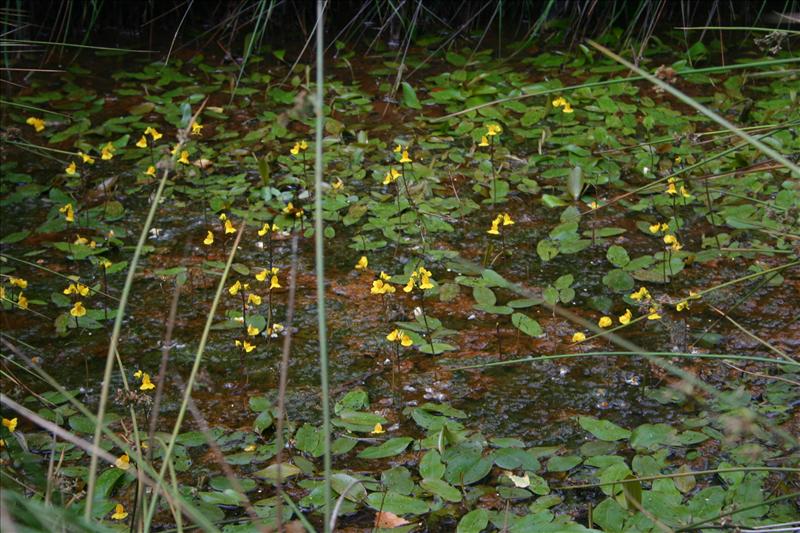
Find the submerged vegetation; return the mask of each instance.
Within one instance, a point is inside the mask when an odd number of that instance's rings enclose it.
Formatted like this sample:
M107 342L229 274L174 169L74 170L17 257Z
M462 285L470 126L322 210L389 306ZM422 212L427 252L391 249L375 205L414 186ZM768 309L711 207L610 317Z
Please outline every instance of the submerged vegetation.
M117 14L95 3L64 2L55 14L44 1L0 11L5 30L0 198L0 359L0 524L4 531L507 531L791 531L800 526L800 338L797 320L800 297L800 114L796 19L759 4L735 17L716 4L709 15L692 2L611 2L601 11L594 2L465 3L453 14L450 2L342 2L339 11L321 3L244 1L213 7L174 2L162 12L148 2L133 34L95 46L136 3L120 3ZM171 24L165 43L158 38L159 24Z

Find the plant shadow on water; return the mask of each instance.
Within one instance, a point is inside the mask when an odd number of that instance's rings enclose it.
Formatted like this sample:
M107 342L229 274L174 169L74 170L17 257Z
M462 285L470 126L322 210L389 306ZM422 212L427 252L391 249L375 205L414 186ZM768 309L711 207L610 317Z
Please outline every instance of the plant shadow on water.
M424 523L431 531L559 531L680 529L798 489L786 476L797 473L796 445L798 404L797 247L799 192L790 168L740 170L764 161L754 149L715 158L733 142L728 133L641 80L567 89L627 72L598 53L549 51L501 62L488 51L451 50L421 66L430 49L414 44L407 59L421 70L385 99L398 66L391 50L336 58L326 88L324 217L330 372L334 410L334 493L340 500L340 523L364 529L385 517ZM320 524L322 447L312 212L312 128L307 71L258 55L231 95L236 68L219 58L185 50L167 67L144 60L108 58L69 66L61 82L35 82L11 101L73 114L68 120L49 113L42 133L18 107L3 113L3 127L17 128L2 156L3 338L19 347L92 409L97 405L108 342L126 263L150 207L158 172L171 171L133 286L119 350L125 373L115 371L109 390L142 389L157 375L173 291L180 290L156 437L164 439L181 411L181 396L236 229L247 222L205 349L192 399L260 516L270 524L279 511ZM797 72L782 79L744 77L739 71L696 72L659 40L645 55L666 79L723 115L742 114L741 99L758 100L741 127L763 126L780 154L798 154ZM181 490L210 522L247 518L244 500L221 475L218 458L196 432L204 424L187 419L173 459ZM298 509L280 509L273 491L277 392L288 294L292 234L300 237L287 404L285 490ZM50 387L17 376L11 395L41 416L88 439L87 420L62 398L45 407L34 394L53 394ZM51 454L48 436L28 423L26 446L16 445L4 409L4 466ZM95 504L94 519L125 520L115 505L137 506L134 475L103 484L105 502ZM743 527L799 520L790 503L778 499L734 521ZM636 344L635 356L604 355L514 362L525 358L617 350L611 331ZM134 433L123 417L137 411L118 394L110 426L132 445ZM206 95L210 97L184 154L169 150ZM82 488L87 456L75 449L59 476ZM156 513L157 528L176 525L166 505ZM552 306L568 310L588 323L571 322ZM760 54L741 50L741 61L761 62ZM692 470L713 470L719 478L690 476ZM647 355L683 369L681 376ZM137 417L140 430L150 412L142 409ZM770 62L752 71L781 69ZM564 486L588 484L584 493Z

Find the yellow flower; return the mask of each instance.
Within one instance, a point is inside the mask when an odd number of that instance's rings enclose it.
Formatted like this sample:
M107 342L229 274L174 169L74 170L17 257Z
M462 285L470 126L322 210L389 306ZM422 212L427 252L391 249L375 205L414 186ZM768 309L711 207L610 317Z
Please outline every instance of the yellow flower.
M393 168L386 172L386 174L383 183L383 185L387 185L397 180L401 173L396 170Z
M243 451L247 452L251 452L255 451L257 447L256 446L255 444L250 444L243 448Z
M432 272L428 271L423 267L419 267L419 288L425 290L435 288L431 282L431 278Z
M259 333L259 329L255 327L252 325L248 325L247 328L247 334L250 336L257 336Z
M6 427L10 432L14 432L16 428L18 423L18 419L16 417L12 419L10 419L2 418L2 426Z
M577 332L573 334L572 339L572 343L578 343L582 342L586 340L586 337L584 333L580 332Z
M105 258L101 258L99 261L99 265L106 270L112 266L113 264L112 262Z
M86 310L81 301L77 301L74 305L70 310L70 315L77 318L86 315Z
M0 286L0 300L2 300L6 299L6 295L5 288L6 287Z
M136 379L141 379L141 378L143 374L144 373L140 370L138 370L133 374Z
M486 147L490 145L486 136L482 136L480 141L478 145L480 147Z
M76 164L73 160L65 169L65 171L68 175L73 176L77 174L77 168Z
M145 130L144 134L146 135L150 134L154 141L160 140L159 139L164 135L160 133L154 128L150 127L149 127Z
M396 288L392 285L383 281L381 278L377 280L373 281L371 290L370 291L371 294L392 294L396 292Z
M680 312L681 311L689 309L689 305L688 301L680 301L676 306L676 310Z
M201 135L201 132L204 126L195 122L193 122L191 126L191 135Z
M137 147L142 148L147 148L148 145L146 136L142 135L140 139L136 144Z
M407 283L403 289L403 291L408 293L412 291L416 284L416 279L418 275L416 271L411 274Z
M598 209L599 206L596 201L593 201L588 204L591 210L595 210Z
M130 459L127 453L126 453L117 458L115 462L115 466L122 470L128 470L130 467Z
M606 328L612 325L613 322L611 318L607 316L603 316L598 322L598 326L602 328Z
M296 142L294 145L290 150L290 153L295 156L302 152L304 152L308 147L307 143L303 140L304 141Z
M626 309L626 313L618 317L621 324L625 325L629 323L630 323L632 317L632 313L630 309Z
M278 288L282 288L279 282L279 279L277 275L274 275L271 277L269 289L270 290Z
M242 349L245 353L249 353L254 350L256 346L252 344L247 341L242 341L236 340L235 342L235 346L242 348Z
M74 222L74 212L72 204L68 203L59 209L59 212L65 215L65 220L68 222Z
M381 280L385 282L390 280L391 278L392 277L388 275L384 273L386 272L381 271L379 277Z
M337 181L332 184L332 188L335 192L342 189L344 184L342 180L341 179L337 177Z
M139 388L144 391L146 390L150 390L155 388L155 386L151 381L151 379L148 373L143 373L142 376L142 383Z
M412 161L407 150L403 150L401 158L399 161L401 163L411 163Z
M376 423L373 429L370 433L376 435L385 433L385 431L380 423Z
M354 268L357 270L366 270L368 266L368 260L366 256L361 256Z
M156 170L155 166L151 165L150 165L145 172L146 175L151 176L151 177L156 175Z
M683 247L680 243L676 241L671 246L672 251L680 251Z
M81 157L83 163L90 164L90 165L95 163L95 159L93 157L89 155L79 151L77 155Z
M487 127L487 136L494 136L500 134L502 131L502 127L496 124L488 124Z
M574 111L570 104L568 103L567 103L563 106L562 111L562 112L566 114L570 114L574 112Z
M251 303L254 305L260 305L262 302L262 298L258 295L253 293L249 293L251 294L248 294L247 303Z
M185 150L183 150L180 155L178 162L184 164L190 164L190 162L188 158L189 156L189 152Z
M21 289L25 289L28 287L28 283L25 279L12 276L8 278L9 283L13 286L15 286Z
M508 213L503 213L502 216L502 224L503 226L512 225L514 224L514 221L513 221Z
M500 219L499 221L497 218L493 220L491 227L487 232L488 234L493 235L498 235L500 234L499 229Z
M240 281L236 281L228 290L229 293L234 296L238 294L238 293L242 287L242 285Z
M45 121L39 118L35 117L30 117L26 120L26 124L30 125L34 127L36 132L40 132L45 129Z
M114 152L116 149L110 141L101 149L101 159L105 160L109 160L113 158Z
M678 242L675 236L671 234L668 234L663 237L663 242L666 244L670 244L670 245Z
M114 512L111 516L112 519L117 520L123 520L129 515L124 509L123 504L116 504Z
M89 292L89 288L86 286L79 283L77 284L70 284L65 290L64 288L63 294L67 295L74 294L79 294L82 296L87 296Z
M651 307L648 312L649 312L648 317L647 315L648 320L658 320L662 318L660 314L658 313L658 309L655 307Z
M630 298L636 301L649 300L651 299L651 295L646 287L642 286L639 290L629 295Z
M562 97L555 98L552 102L553 107L559 107L567 105L567 101Z
M226 219L225 222L224 226L225 230L225 234L229 234L236 233L236 230L229 219Z
M386 339L391 342L398 342L404 347L412 346L413 342L410 337L401 330L395 329L387 335Z
M276 335L284 330L284 326L280 323L276 323L272 326L267 328L267 334L270 336L278 336Z
M214 241L214 237L212 232L211 231L207 231L207 235L204 240L203 243L205 245L212 245Z
M690 194L684 186L682 185L680 188L680 193L682 197L686 198L691 196Z
M263 282L265 281L267 277L269 272L266 268L255 274L255 279L258 281Z
M402 145L398 144L397 144L393 150L394 153L400 153L403 149Z
M17 304L21 309L26 310L27 310L29 306L29 302L27 298L27 297L24 296L22 292L20 292L17 299Z

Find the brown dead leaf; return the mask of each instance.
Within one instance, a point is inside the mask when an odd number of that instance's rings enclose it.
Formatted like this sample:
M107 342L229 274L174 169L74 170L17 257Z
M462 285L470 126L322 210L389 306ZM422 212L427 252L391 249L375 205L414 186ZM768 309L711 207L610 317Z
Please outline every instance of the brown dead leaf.
M390 512L385 511L376 513L375 522L375 528L393 528L409 524L410 522Z

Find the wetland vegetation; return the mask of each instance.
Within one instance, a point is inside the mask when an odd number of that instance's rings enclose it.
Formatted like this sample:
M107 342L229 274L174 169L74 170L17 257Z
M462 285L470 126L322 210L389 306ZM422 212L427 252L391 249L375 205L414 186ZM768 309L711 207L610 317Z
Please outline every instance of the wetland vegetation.
M800 94L798 2L739 3L740 10L702 2L460 2L373 0L328 3L271 1L107 3L39 1L3 4L0 226L0 521L3 531L411 531L503 532L795 531L800 525Z

